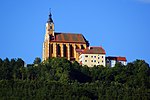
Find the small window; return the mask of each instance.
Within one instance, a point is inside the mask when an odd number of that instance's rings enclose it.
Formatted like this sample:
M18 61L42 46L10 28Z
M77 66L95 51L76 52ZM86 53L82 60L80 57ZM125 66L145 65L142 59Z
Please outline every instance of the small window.
M102 57L103 59L103 56Z
M96 62L96 60L93 61Z
M100 59L100 57L97 58Z
M99 65L99 62L98 63Z
M103 59L102 62L103 64Z
M52 26L50 26L50 29L52 29Z
M93 60L90 61L93 62Z
M85 55L85 57L88 57L88 55Z
M87 60L84 61L87 62Z
M93 58L93 56L90 57Z
M96 58L96 56L93 57Z

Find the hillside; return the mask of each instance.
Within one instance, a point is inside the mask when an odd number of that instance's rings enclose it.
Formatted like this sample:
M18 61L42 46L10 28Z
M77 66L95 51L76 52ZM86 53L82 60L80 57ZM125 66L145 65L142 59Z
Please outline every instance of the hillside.
M148 64L143 60L137 60L133 62L129 63L125 66L124 66L119 63L112 68L100 66L95 66L91 68L87 66L82 66L75 62L71 63L71 62L63 58L53 58L48 60L44 62L40 62L40 59L36 58L33 64L24 67L24 62L21 58L15 59L10 59L6 58L5 60L0 59L0 99L30 99L35 100L33 99L60 100L64 99L67 100L76 100L80 99L87 100L105 100L105 99L109 100L116 99L121 100L125 99L126 100L130 99L145 100L150 100L150 68Z

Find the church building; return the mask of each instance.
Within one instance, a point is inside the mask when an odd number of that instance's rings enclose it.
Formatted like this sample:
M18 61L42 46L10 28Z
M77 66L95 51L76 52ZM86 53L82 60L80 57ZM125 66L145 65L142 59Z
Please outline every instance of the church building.
M48 20L46 24L46 29L45 38L43 44L43 55L42 59L43 61L53 57L63 57L71 61L76 61L82 65L86 65L90 67L92 67L95 65L101 65L105 66L114 67L117 62L122 63L120 64L126 65L127 63L127 61L125 57L112 57L110 56L106 57L106 53L103 47L96 46L89 46L89 43L82 34L77 33L73 33L55 32L55 30L54 23L52 17L51 13L50 12Z
M81 52L82 51L88 47L89 45L88 41L85 38L82 34L74 33L55 32L54 22L53 21L51 13L50 12L48 20L46 24L46 30L45 37L43 45L43 60L44 60L54 57L63 57L71 61L79 61L79 56Z

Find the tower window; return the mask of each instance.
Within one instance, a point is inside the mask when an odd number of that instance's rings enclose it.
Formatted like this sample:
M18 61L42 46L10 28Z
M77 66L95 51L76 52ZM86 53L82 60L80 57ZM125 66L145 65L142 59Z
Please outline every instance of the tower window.
M50 29L52 29L52 26L50 26Z

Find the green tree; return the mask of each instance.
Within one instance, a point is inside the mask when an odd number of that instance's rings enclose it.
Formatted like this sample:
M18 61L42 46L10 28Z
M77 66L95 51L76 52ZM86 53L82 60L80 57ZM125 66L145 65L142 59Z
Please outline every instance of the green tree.
M36 57L33 63L36 64L40 64L41 62L41 58L37 57Z
M4 58L3 65L1 67L1 79L9 79L7 80L12 79L12 66L10 66L10 62L8 58L6 58L5 60Z

